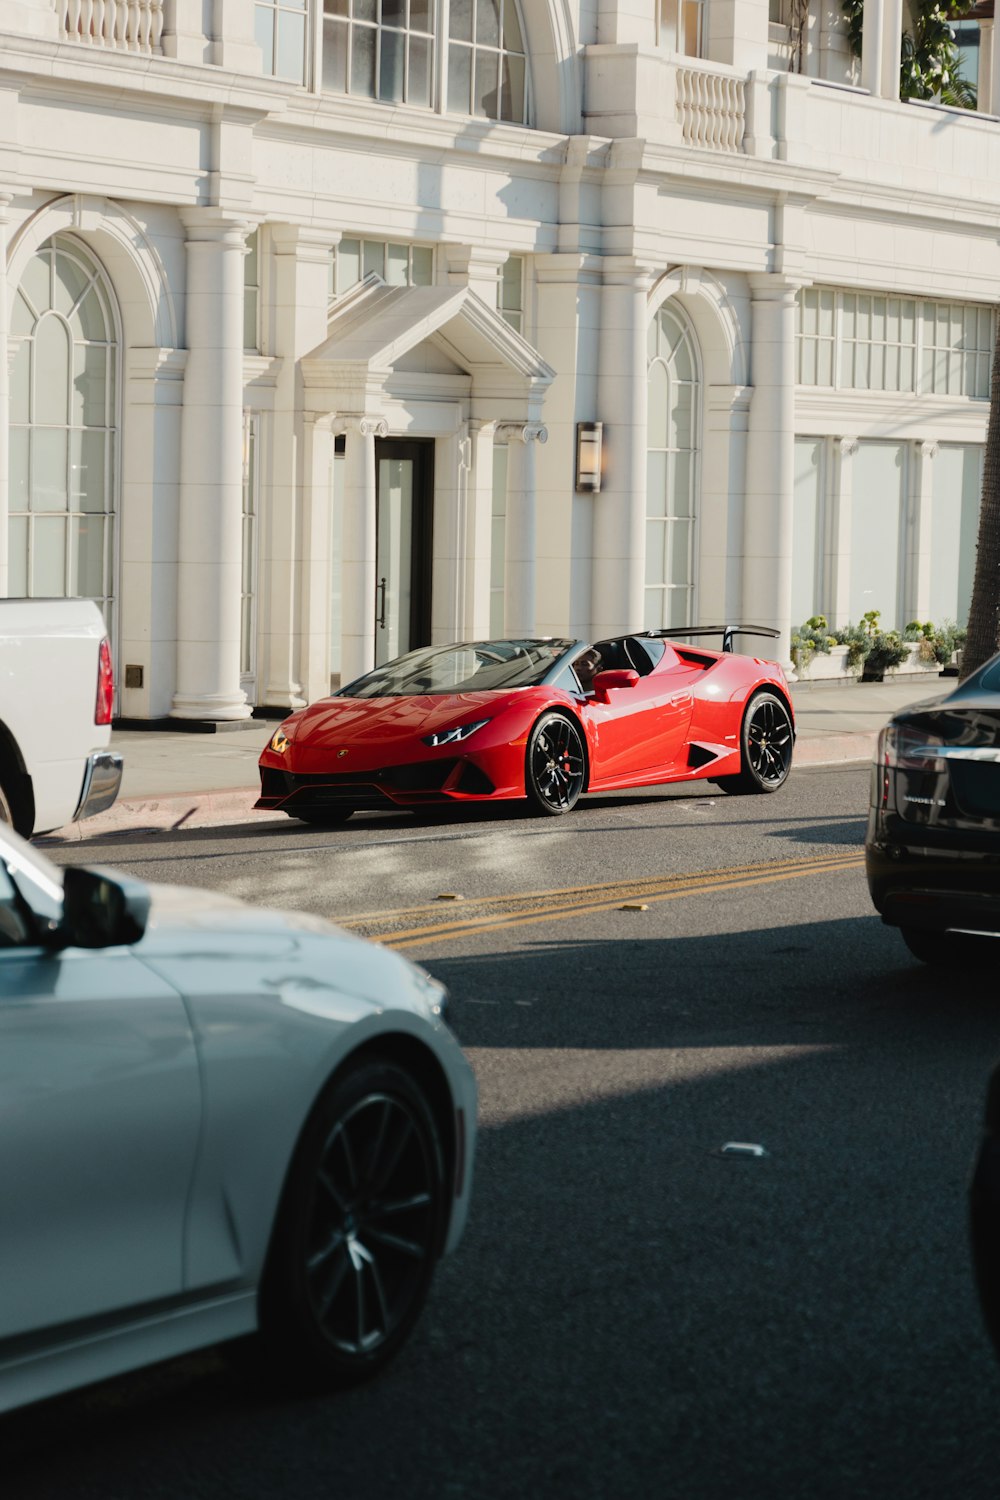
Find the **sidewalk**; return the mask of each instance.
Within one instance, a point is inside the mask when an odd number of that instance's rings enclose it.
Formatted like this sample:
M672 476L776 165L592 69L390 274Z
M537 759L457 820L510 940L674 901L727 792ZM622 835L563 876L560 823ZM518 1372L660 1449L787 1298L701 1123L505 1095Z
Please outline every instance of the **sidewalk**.
M226 733L203 733L125 730L112 732L111 747L124 755L124 773L119 799L108 812L49 834L50 840L68 843L110 833L286 820L283 813L256 813L251 810L258 793L257 757L277 726L274 720L260 720ZM944 695L956 686L957 679L928 675L912 675L882 684L853 682L847 684L803 681L792 685L797 731L795 764L815 766L870 759L878 731L895 711L917 700Z

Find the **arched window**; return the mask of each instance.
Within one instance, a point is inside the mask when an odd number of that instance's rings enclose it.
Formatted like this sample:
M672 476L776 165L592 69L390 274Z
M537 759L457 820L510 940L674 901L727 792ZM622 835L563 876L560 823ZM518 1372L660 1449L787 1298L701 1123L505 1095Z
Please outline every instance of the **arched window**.
M527 123L527 68L523 29L516 0L444 0L439 12L436 0L323 0L322 88L327 91L408 104L494 120ZM443 18L444 47L436 26L439 13Z
M682 316L667 305L659 310L650 327L648 345L648 439L646 526L645 625L650 629L682 627L692 623L698 444L700 422L698 365L692 336Z
M10 410L9 584L10 596L94 598L111 628L114 590L117 334L108 284L99 266L76 240L60 236L45 244L29 262L15 296L11 322L12 364Z

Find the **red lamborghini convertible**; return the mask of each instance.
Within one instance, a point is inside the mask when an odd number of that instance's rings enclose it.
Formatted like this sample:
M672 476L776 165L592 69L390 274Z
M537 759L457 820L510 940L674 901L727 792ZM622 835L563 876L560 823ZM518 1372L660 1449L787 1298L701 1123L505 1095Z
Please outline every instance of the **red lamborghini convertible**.
M795 722L786 678L777 663L732 653L734 634L776 635L762 627L732 627L676 632L645 632L597 642L553 638L496 640L423 648L389 662L284 720L260 757L261 793L256 809L279 810L310 824L339 824L359 809L524 799L535 813L558 815L570 811L583 793L707 778L729 792L773 792L783 785L790 771ZM682 643L701 635L723 636L722 651Z

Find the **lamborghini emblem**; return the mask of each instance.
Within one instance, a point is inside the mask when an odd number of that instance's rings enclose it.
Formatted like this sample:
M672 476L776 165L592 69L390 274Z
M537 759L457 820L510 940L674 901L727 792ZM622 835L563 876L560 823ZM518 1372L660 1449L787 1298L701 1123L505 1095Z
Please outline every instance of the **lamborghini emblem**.
M348 754L347 748L338 750L337 755L338 758L342 758Z

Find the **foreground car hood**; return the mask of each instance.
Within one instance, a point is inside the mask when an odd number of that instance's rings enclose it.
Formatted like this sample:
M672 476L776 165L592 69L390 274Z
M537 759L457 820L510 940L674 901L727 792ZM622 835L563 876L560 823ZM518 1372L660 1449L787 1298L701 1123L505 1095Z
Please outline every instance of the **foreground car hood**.
M172 885L149 884L151 907L146 940L155 933L171 934L175 941L178 930L237 934L307 932L336 936L346 941L358 941L324 918L307 913L260 908L224 893Z

